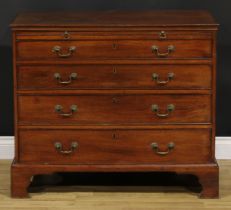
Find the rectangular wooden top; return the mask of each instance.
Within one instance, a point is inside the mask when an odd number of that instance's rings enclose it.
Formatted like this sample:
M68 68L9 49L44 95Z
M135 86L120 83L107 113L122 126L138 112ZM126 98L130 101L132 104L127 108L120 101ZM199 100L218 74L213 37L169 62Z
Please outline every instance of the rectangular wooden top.
M177 27L186 26L190 27L197 26L208 26L213 27L218 25L213 18L210 13L206 11L190 10L160 10L156 11L155 10L151 11L102 11L68 12L34 12L22 13L17 16L15 20L11 25L13 27L160 27L164 26Z

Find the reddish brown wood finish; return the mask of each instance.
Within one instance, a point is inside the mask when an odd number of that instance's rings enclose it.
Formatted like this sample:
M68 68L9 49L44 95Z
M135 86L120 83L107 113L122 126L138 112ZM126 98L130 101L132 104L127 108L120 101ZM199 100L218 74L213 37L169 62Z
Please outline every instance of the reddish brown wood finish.
M19 15L12 25L13 34L14 68L16 157L12 165L12 197L28 197L27 190L31 179L34 175L73 171L86 172L117 172L158 171L191 174L197 176L203 188L201 198L217 198L219 193L219 170L215 158L215 125L216 67L216 35L217 25L210 14L204 11L165 11L123 12L107 11L109 12L62 13L29 13ZM56 104L63 105L63 112L69 112L69 106L75 103L78 107L78 111L68 118L61 117L53 110ZM70 143L78 140L78 148L70 155L61 155L54 147L54 142L61 142L64 150L70 149ZM151 110L151 104L157 104L160 108L160 113L166 113L166 106L173 103L176 109L165 118L161 119ZM149 145L154 142L158 143L160 151L167 151L167 145L171 142L175 143L174 149L164 156L156 155ZM63 48L61 53L68 53L69 46L75 46L76 50L66 58L61 58L51 50L56 44ZM62 80L68 80L71 73L77 73L78 78L67 85L60 85L54 77L54 73L60 73ZM167 73L174 73L174 79L164 85L158 85L152 77L152 73L157 73L160 80L167 80ZM173 45L176 49L164 57L160 56L150 48L154 45L159 46L159 53L165 53L169 45Z
M160 26L165 27L173 27L180 26L182 30L186 27L195 27L200 26L202 30L207 27L212 27L216 29L217 25L214 19L209 12L205 11L193 10L168 10L152 11L154 10L146 11L148 10L140 11L115 11L94 11L72 12L48 12L38 13L34 12L32 13L28 12L19 14L15 20L11 25L13 28L20 27L27 27L31 28L38 27L52 27L57 29L59 27L102 27L134 27L136 28L148 26L156 27Z
M49 125L54 124L58 125L83 124L83 125L92 124L102 125L107 124L159 124L172 123L176 124L189 123L211 123L211 97L208 95L119 95L113 94L111 95L97 95L99 96L90 95L54 96L56 95L48 96L28 96L24 95L18 97L18 101L19 117L18 115L19 124L34 125ZM55 105L62 105L64 113L70 113L70 107L75 104L79 109L69 117L64 117L55 111ZM175 106L175 110L170 113L168 117L158 117L156 112L151 111L154 104L159 105L159 114L168 114L167 107L170 103Z
M149 30L141 31L137 31L133 32L122 30L124 31L103 31L105 32L99 31L95 31L96 29L90 32L86 31L78 31L78 28L73 28L67 31L63 31L63 29L57 28L52 31L38 31L21 31L17 32L16 40L21 41L31 41L35 40L36 41L41 40L46 41L51 40L59 40L57 41L64 40L120 40L130 40L128 39L137 40L160 40L160 30L155 30L147 31ZM166 36L165 40L208 40L212 39L212 34L207 31L187 31L183 30L179 31L173 31L165 31ZM67 33L68 31L68 35L64 35Z
M11 193L12 197L17 198L24 198L29 197L27 189L31 181L31 177L34 175L38 175L49 174L59 172L122 172L126 172L128 171L137 172L141 171L146 172L153 172L157 171L168 172L175 172L178 174L191 174L197 176L199 181L202 186L202 190L198 197L203 198L219 198L219 169L217 163L197 164L188 164L166 165L149 164L135 165L86 165L46 165L24 164L20 164L13 162L12 167L12 179L11 184L12 189Z
M102 41L88 40L86 41L53 41L45 42L47 41L19 42L17 44L17 60L21 61L26 60L30 61L33 60L54 61L59 60L66 60L71 61L81 59L159 59L163 59L167 58L174 59L186 58L191 59L211 58L211 40L189 40L185 41L177 40L166 41L146 40L118 40L108 41L106 40ZM70 47L76 47L76 50L67 58L62 58L58 56L51 50L56 46L61 46L61 54L67 54ZM158 57L156 53L152 51L152 46L156 45L159 49L160 53L166 53L169 46L174 46L176 49L167 56L163 57Z
M97 130L86 131L64 130L42 130L20 131L19 134L20 143L19 147L20 153L20 157L19 161L22 163L45 164L109 164L113 165L120 164L181 164L192 163L197 164L206 162L211 160L210 142L207 140L211 138L211 131L206 129L176 129L174 130L109 130L105 131ZM63 146L63 150L70 150L72 142L78 143L78 148L70 154L62 154L57 151L54 145L59 141ZM168 152L168 144L172 142L175 144L175 148L166 155L159 155L152 149L151 144L156 143L158 144L160 151Z
M28 66L19 66L17 70L18 74L18 88L22 90L45 89L115 89L113 88L122 89L126 88L135 89L141 89L139 88L148 89L210 89L212 81L212 71L210 65L69 65L71 66L64 65L34 66L30 65ZM77 79L72 80L71 84L62 84L54 77L55 73L59 73L61 77L62 81L69 81L69 78L72 73L77 73ZM174 76L173 79L165 84L160 84L152 78L154 73L159 74L159 81L168 81L168 74L173 72Z

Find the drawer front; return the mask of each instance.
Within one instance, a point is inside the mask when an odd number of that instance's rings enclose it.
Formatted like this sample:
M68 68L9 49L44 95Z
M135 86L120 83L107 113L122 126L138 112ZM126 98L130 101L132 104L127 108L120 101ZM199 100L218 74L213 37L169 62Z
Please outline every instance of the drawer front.
M115 31L103 31L105 32L99 31L83 31L85 32L77 31L17 31L16 39L21 41L36 40L50 41L55 40L61 41L62 40L118 40L122 40L126 39L127 40L132 39L132 40L136 39L147 40L174 40L178 39L183 40L201 40L212 39L212 33L209 31L163 31L159 30L155 31L138 31L133 32Z
M174 130L108 130L104 131L96 130L41 130L38 131L34 130L23 130L19 132L19 140L20 162L23 163L58 164L164 164L205 163L210 161L211 157L211 130L201 129L198 130L194 129L176 129Z
M84 41L80 40L78 41L51 41L47 42L43 41L37 41L17 42L17 46L16 50L17 56L17 60L38 61L38 62L45 61L61 61L66 60L73 61L73 60L77 61L80 59L156 59L171 58L175 59L186 58L190 58L194 59L199 58L211 58L211 40L168 40L164 41L152 40L117 40L113 41L109 40L99 41L100 40L88 41Z
M130 123L137 124L184 123L211 123L211 99L210 95L176 95L171 95L94 95L75 95L69 96L65 95L61 96L54 95L50 96L18 96L18 106L19 112L18 116L20 124L45 124L95 124L99 125L116 124L126 124Z
M18 66L18 88L21 89L101 89L112 88L121 89L125 88L140 89L140 88L147 89L211 89L211 66L207 65L70 65L52 65L50 66Z

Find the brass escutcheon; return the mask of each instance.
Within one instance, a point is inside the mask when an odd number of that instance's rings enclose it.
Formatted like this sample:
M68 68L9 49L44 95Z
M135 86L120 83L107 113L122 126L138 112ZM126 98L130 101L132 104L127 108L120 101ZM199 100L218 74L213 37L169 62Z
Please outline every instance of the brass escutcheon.
M65 31L64 34L64 39L70 39L70 33L67 31Z
M162 39L166 39L167 37L166 32L165 31L161 31L159 34L159 38Z

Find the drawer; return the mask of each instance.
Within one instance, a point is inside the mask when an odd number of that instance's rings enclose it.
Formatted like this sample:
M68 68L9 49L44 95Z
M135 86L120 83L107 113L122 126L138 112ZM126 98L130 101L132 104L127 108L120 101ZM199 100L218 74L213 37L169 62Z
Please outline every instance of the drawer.
M154 40L106 40L103 41L99 40L88 40L86 41L80 40L78 41L21 41L17 42L16 53L18 61L35 61L39 62L48 61L77 61L83 59L153 59L168 58L177 59L184 58L188 59L211 58L211 40L166 40L162 41Z
M70 124L95 124L99 125L116 124L138 124L185 123L211 123L211 99L210 95L176 95L178 94L169 95L165 94L161 95L153 95L149 94L145 95L137 94L124 95L119 95L65 95L29 96L23 95L18 97L18 118L20 124L39 125L59 124L63 125Z
M19 131L19 140L20 162L23 163L58 164L165 164L187 164L192 163L196 164L209 162L211 153L211 131L206 129L190 129L160 130L73 130L62 130L23 130Z
M22 41L27 41L40 40L47 41L58 40L56 41L69 40L71 41L76 40L124 40L124 39L128 40L132 39L132 40L136 39L147 40L178 40L176 39L185 40L201 40L212 39L212 33L209 31L172 31L164 30L166 31L161 30L153 31L140 31L138 30L134 32L124 31L83 31L85 32L79 31L64 31L60 30L58 31L17 31L16 39Z
M17 73L18 88L21 89L103 89L110 88L123 89L125 88L136 89L211 89L211 65L57 65L43 66L18 66Z

